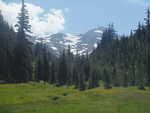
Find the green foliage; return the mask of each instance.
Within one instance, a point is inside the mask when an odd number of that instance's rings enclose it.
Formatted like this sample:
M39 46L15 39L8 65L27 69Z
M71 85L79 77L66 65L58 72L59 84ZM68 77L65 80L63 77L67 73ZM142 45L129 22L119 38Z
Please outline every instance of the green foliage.
M103 78L104 84L104 88L107 89L111 89L112 88L111 85L110 75L108 73L106 69L105 68L103 72L104 80Z
M12 70L13 72L12 66L13 68L12 62L13 64L13 59L14 53L13 55L13 50L15 46L16 35L12 28L5 22L1 13L1 10L0 13L0 80L5 80L3 81L11 82L13 80L12 75Z
M28 41L29 35L28 35L30 32L30 28L29 21L28 12L26 8L26 5L24 4L24 0L22 0L22 4L21 11L18 16L18 21L17 28L18 26L17 36L16 45L14 49L14 64L13 64L14 66L13 77L17 83L20 82L24 82L31 81L32 79L32 73L33 69L32 64L32 43Z

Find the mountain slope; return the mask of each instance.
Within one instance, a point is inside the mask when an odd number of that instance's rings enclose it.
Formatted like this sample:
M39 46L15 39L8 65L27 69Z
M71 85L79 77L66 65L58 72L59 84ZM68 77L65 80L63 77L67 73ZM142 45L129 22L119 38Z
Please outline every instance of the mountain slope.
M59 55L63 50L68 48L69 45L71 49L71 52L74 54L76 54L78 50L79 55L80 54L84 54L92 52L92 51L97 45L97 41L98 43L101 39L103 31L106 28L99 27L101 28L97 28L90 30L84 34L70 34L60 33L54 34L49 36L36 38L35 42L39 42L43 41L42 42L47 44L51 52L57 55Z

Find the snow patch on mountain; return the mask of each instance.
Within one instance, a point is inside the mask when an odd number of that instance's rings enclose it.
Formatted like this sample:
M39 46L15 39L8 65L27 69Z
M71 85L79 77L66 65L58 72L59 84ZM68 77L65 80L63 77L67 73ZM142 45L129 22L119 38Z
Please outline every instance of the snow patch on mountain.
M80 42L80 40L81 36L77 35L70 34L66 34L66 37L64 37L65 39L70 41L74 43L74 44L78 44L76 43Z
M69 45L71 50L71 51L73 54L77 54L77 53L81 55L84 54L84 55L88 53L90 54L93 50L95 48L97 48L97 43L102 40L101 39L104 28L100 27L101 28L97 28L90 30L87 32L83 34L79 34L59 33L48 36L46 35L43 39L43 37L36 38L35 42L37 43L42 42L46 43L49 47L52 52L53 53L59 55L64 49L68 49Z
M98 40L99 40L103 39L100 37L95 38Z
M50 47L54 50L59 50L55 47Z
M93 32L102 34L104 32L100 30L96 30Z
M77 35L70 34L66 34L66 37L65 35L64 40L66 40L64 44L67 46L75 47L77 44L78 42L79 44L81 36Z
M96 42L94 45L94 48L98 48L96 47L98 46Z

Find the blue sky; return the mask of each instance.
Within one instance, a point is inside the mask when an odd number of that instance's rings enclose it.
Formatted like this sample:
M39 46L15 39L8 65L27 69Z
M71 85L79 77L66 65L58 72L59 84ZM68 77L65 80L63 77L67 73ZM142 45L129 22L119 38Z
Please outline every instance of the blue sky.
M86 31L96 27L107 26L112 21L115 25L116 30L121 34L128 34L131 29L135 29L137 24L139 21L143 22L143 18L145 17L145 13L147 8L150 3L150 0L24 0L27 2L41 7L47 11L53 8L58 9L65 10L64 16L65 20L64 30L61 32L74 33L82 33L86 32ZM19 0L7 0L5 1L14 2L19 2Z

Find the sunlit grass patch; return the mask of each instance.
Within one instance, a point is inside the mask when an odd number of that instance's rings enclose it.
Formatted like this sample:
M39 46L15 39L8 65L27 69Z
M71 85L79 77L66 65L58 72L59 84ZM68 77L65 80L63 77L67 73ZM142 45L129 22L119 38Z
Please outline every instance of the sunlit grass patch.
M109 89L95 88L97 89L93 89L85 91L84 93L93 94L102 95L100 94L105 95L106 93L106 95L119 94L121 92L118 90L111 89L107 90Z

